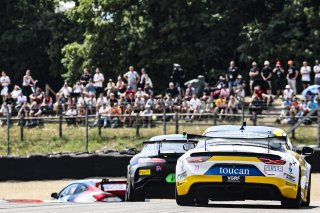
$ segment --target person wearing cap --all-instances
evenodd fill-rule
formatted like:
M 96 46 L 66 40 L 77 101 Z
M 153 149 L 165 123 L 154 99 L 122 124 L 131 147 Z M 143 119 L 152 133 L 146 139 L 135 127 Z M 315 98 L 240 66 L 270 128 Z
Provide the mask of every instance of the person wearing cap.
M 228 82 L 228 86 L 231 91 L 235 86 L 234 84 L 237 77 L 239 73 L 239 71 L 238 67 L 235 66 L 235 62 L 234 61 L 230 61 L 230 65 L 227 70 L 226 73 L 226 81 Z
M 265 60 L 267 61 L 264 61 L 264 66 L 261 71 L 261 75 L 263 82 L 262 86 L 261 84 L 263 90 L 272 89 L 271 83 L 272 73 L 272 68 L 271 70 L 269 61 Z
M 254 88 L 256 85 L 260 85 L 261 81 L 260 83 L 261 77 L 260 72 L 258 66 L 257 68 L 257 64 L 254 60 L 254 62 L 252 62 L 252 67 L 249 72 L 250 82 L 250 88 L 251 94 L 253 94 Z
M 298 76 L 299 72 L 298 71 L 294 65 L 294 62 L 291 60 L 288 61 L 288 67 L 289 65 L 288 69 L 287 76 L 286 76 L 288 83 L 293 90 L 295 95 L 297 94 L 296 84 L 296 80 Z
M 103 92 L 103 88 L 104 76 L 100 71 L 99 67 L 96 68 L 96 73 L 94 75 L 93 79 L 94 85 L 96 88 L 96 92 L 97 96 L 101 95 L 99 94 Z
M 280 61 L 277 61 L 276 63 L 276 67 L 274 68 L 272 72 L 273 72 L 275 80 L 275 86 L 274 84 L 277 94 L 276 92 L 277 97 L 282 94 L 283 94 L 283 89 L 284 91 L 287 81 L 286 83 L 286 78 L 285 71 L 282 67 Z
M 287 100 L 287 99 L 292 101 L 294 96 L 294 92 L 291 88 L 290 85 L 286 85 L 285 88 L 285 90 L 283 92 L 283 99 L 286 100 Z
M 313 72 L 315 73 L 314 84 L 319 85 L 320 85 L 320 69 L 319 60 L 315 60 L 315 64 L 313 68 Z

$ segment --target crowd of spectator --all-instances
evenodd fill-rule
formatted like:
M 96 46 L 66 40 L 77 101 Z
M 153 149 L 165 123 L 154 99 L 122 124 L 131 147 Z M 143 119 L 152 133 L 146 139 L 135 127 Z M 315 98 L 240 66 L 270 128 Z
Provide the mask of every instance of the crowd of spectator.
M 168 113 L 177 112 L 189 114 L 183 118 L 187 120 L 200 119 L 200 113 L 210 113 L 218 115 L 218 119 L 223 119 L 225 114 L 229 114 L 228 118 L 237 113 L 246 96 L 251 96 L 249 107 L 250 113 L 261 113 L 264 107 L 269 107 L 276 98 L 282 98 L 282 110 L 276 122 L 283 123 L 288 123 L 288 116 L 300 117 L 311 111 L 317 107 L 317 94 L 310 90 L 302 99 L 297 96 L 297 81 L 300 76 L 303 89 L 308 88 L 311 84 L 311 74 L 314 74 L 314 85 L 320 85 L 320 66 L 317 59 L 312 70 L 305 60 L 300 70 L 294 66 L 294 62 L 290 59 L 286 70 L 278 60 L 273 68 L 267 60 L 260 69 L 257 63 L 253 62 L 248 74 L 249 80 L 248 85 L 243 78 L 244 73 L 236 66 L 234 61 L 230 62 L 225 74 L 218 77 L 218 81 L 213 84 L 205 83 L 205 77 L 201 75 L 196 79 L 185 82 L 185 74 L 180 65 L 175 64 L 171 79 L 164 94 L 155 94 L 153 82 L 144 68 L 138 73 L 133 66 L 129 67 L 128 71 L 121 75 L 114 81 L 110 78 L 106 81 L 104 74 L 97 67 L 93 75 L 88 68 L 84 68 L 83 73 L 77 82 L 72 85 L 66 82 L 54 97 L 44 91 L 38 86 L 37 81 L 32 78 L 30 70 L 27 70 L 22 80 L 22 86 L 14 85 L 12 91 L 9 91 L 10 79 L 6 72 L 2 71 L 0 80 L 1 86 L 2 105 L 0 111 L 4 118 L 8 113 L 14 116 L 28 118 L 25 123 L 20 125 L 33 126 L 37 125 L 40 119 L 35 118 L 50 115 L 64 115 L 68 124 L 72 125 L 82 121 L 88 110 L 88 115 L 96 115 L 96 121 L 90 126 L 94 127 L 100 124 L 104 127 L 111 127 L 115 128 L 121 126 L 131 127 L 135 120 L 135 115 L 140 114 L 143 126 L 150 126 L 153 119 L 153 113 Z

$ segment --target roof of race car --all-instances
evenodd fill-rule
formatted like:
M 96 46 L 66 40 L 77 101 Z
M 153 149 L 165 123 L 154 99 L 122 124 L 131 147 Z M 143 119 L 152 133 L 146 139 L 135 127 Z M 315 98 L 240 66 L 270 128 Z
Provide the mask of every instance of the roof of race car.
M 167 135 L 161 135 L 155 136 L 151 138 L 150 138 L 149 142 L 156 141 L 165 141 L 163 140 L 174 141 L 172 140 L 180 141 L 187 140 L 186 135 L 180 134 L 169 134 Z
M 103 180 L 101 179 L 82 179 L 80 180 L 76 180 L 69 183 L 67 184 L 69 185 L 77 183 L 78 185 L 78 183 L 82 183 L 86 184 L 95 185 L 95 183 L 100 182 Z M 111 182 L 123 181 L 127 181 L 123 179 L 116 180 L 112 180 L 108 179 L 108 183 L 109 182 L 113 183 Z
M 245 125 L 244 130 L 240 130 L 241 126 L 239 125 L 222 125 L 218 126 L 214 126 L 207 128 L 203 134 L 205 136 L 231 138 L 258 138 L 279 137 L 286 137 L 287 135 L 284 131 L 278 128 L 263 126 L 246 126 Z

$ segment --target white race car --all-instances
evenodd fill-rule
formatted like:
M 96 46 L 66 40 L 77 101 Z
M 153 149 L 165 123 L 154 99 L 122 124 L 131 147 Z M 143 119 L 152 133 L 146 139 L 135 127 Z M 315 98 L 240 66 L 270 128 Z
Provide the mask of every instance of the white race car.
M 196 147 L 189 143 L 184 145 L 185 149 L 191 149 L 178 159 L 176 167 L 176 200 L 177 204 L 182 206 L 201 205 L 207 205 L 209 200 L 220 201 L 249 200 L 279 200 L 284 207 L 293 208 L 297 208 L 301 206 L 308 206 L 310 202 L 311 176 L 311 166 L 305 160 L 303 156 L 313 154 L 313 149 L 308 147 L 303 147 L 301 156 L 295 152 L 289 138 L 283 130 L 276 128 L 261 126 L 237 126 L 226 125 L 210 127 L 206 130 L 202 136 L 197 137 L 201 138 Z

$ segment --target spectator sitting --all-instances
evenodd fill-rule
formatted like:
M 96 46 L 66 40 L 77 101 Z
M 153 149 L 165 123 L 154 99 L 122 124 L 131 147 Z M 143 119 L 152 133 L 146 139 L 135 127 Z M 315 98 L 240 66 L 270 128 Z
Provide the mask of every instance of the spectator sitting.
M 246 85 L 245 86 L 245 81 L 243 79 L 242 75 L 238 75 L 236 80 L 235 81 L 234 86 L 237 88 L 239 88 L 239 86 L 242 86 L 243 90 L 244 89 Z
M 294 95 L 294 91 L 295 90 L 291 89 L 290 85 L 286 85 L 285 88 L 285 90 L 283 92 L 283 99 L 288 100 L 286 99 L 293 100 Z
M 133 121 L 133 117 L 131 115 L 135 114 L 134 113 L 132 106 L 133 105 L 127 104 L 125 109 L 124 112 L 124 116 L 121 120 L 121 121 L 125 127 L 132 127 Z
M 315 97 L 313 100 L 310 100 L 308 101 L 306 107 L 307 105 L 306 109 L 306 113 L 308 113 L 316 109 L 317 109 L 318 105 L 318 102 Z
M 96 90 L 95 89 L 95 85 L 94 87 L 92 79 L 89 79 L 89 81 L 86 87 L 85 88 L 86 90 L 84 91 L 85 95 L 87 95 L 92 96 L 90 95 L 95 94 Z
M 195 116 L 196 113 L 200 113 L 200 109 L 202 104 L 201 103 L 200 99 L 194 94 L 193 96 L 192 94 L 192 97 L 189 103 L 189 112 L 192 113 L 193 113 L 190 119 L 191 120 L 193 120 Z
M 293 101 L 290 109 L 290 116 L 292 117 L 301 116 L 299 115 L 303 112 L 303 108 L 302 106 L 300 102 L 299 104 L 299 100 L 296 96 Z
M 112 107 L 113 105 L 118 103 L 118 100 L 116 99 L 114 94 L 112 93 L 110 93 L 110 96 L 108 101 L 110 106 Z
M 7 118 L 9 113 L 10 114 L 9 110 L 5 101 L 1 106 L 0 111 L 0 115 L 1 113 L 2 117 L 0 121 L 0 126 L 2 126 L 7 123 Z
M 108 98 L 112 92 L 113 93 L 115 98 L 118 99 L 119 97 L 118 93 L 119 93 L 118 89 L 113 85 L 113 87 L 112 85 L 110 89 L 108 89 L 107 94 Z
M 289 114 L 292 103 L 290 99 L 285 99 L 282 103 L 282 109 L 280 113 L 279 117 L 276 121 L 277 123 L 286 124 L 288 123 L 290 119 L 287 118 L 287 117 Z
M 69 97 L 70 97 L 72 91 L 71 87 L 68 86 L 67 82 L 65 82 L 63 86 L 59 91 L 58 93 L 61 95 L 62 94 L 64 94 L 64 97 L 68 98 Z
M 262 94 L 263 100 L 267 105 L 268 108 L 273 102 L 275 97 L 275 95 L 273 95 L 271 89 L 267 89 L 266 95 L 265 93 Z
M 238 111 L 238 100 L 232 95 L 231 95 L 228 102 L 226 112 L 230 114 L 236 114 Z
M 226 80 L 224 76 L 221 76 L 220 75 L 219 80 L 216 84 L 214 89 L 220 89 L 226 86 L 227 85 Z
M 103 103 L 101 107 L 99 109 L 98 113 L 99 113 L 101 117 L 100 119 L 102 120 L 98 120 L 98 118 L 93 125 L 93 127 L 97 126 L 98 124 L 100 125 L 101 123 L 103 127 L 106 128 L 107 128 L 109 124 L 111 124 L 110 114 L 110 110 L 106 103 Z
M 105 91 L 108 90 L 109 90 L 114 87 L 116 87 L 116 86 L 112 79 L 111 78 L 108 80 L 107 87 L 106 86 Z
M 47 93 L 46 95 L 45 93 L 45 96 L 42 102 L 40 107 L 42 112 L 45 112 L 43 113 L 47 114 L 51 111 L 53 110 L 53 101 L 51 96 Z
M 163 113 L 164 106 L 163 99 L 162 95 L 161 94 L 157 96 L 157 100 L 155 108 L 155 111 L 159 113 Z
M 141 87 L 139 87 L 135 95 L 136 97 L 141 96 L 139 97 L 143 97 L 145 94 Z
M 265 93 L 264 92 L 259 85 L 258 85 L 254 87 L 254 94 L 258 99 L 262 101 L 263 100 L 263 96 Z
M 102 105 L 104 104 L 108 105 L 108 101 L 107 98 L 102 94 L 104 93 L 100 93 L 99 97 L 96 102 L 96 112 L 99 112 L 100 107 L 104 106 Z
M 149 105 L 152 111 L 154 109 L 156 104 L 156 100 L 155 100 L 153 95 L 152 94 L 148 100 L 147 99 L 146 105 Z
M 184 99 L 190 101 L 192 97 L 192 93 L 193 95 L 192 90 L 191 88 L 190 88 L 186 88 Z
M 249 110 L 250 114 L 261 114 L 262 112 L 262 102 L 261 98 L 260 100 L 258 96 L 254 94 L 252 98 L 251 103 L 249 105 Z
M 144 88 L 144 93 L 150 96 L 151 95 L 153 95 L 153 89 L 149 84 L 147 81 Z
M 129 104 L 134 105 L 135 103 L 135 101 L 134 94 L 130 93 L 126 96 L 126 102 Z
M 136 110 L 138 111 L 142 111 L 144 110 L 145 102 L 144 98 L 143 98 L 139 95 L 138 95 L 135 101 L 135 104 L 134 105 Z
M 178 87 L 175 87 L 173 82 L 170 82 L 169 84 L 169 88 L 167 88 L 166 94 L 169 94 L 170 92 L 171 96 L 171 97 L 175 98 L 179 96 L 179 92 L 177 88 Z
M 125 93 L 127 88 L 126 85 L 122 79 L 121 76 L 118 76 L 118 80 L 116 84 L 116 87 L 120 93 Z
M 23 95 L 22 91 L 17 98 L 16 105 L 16 107 L 15 107 L 18 112 L 22 106 L 27 103 L 27 97 Z
M 150 106 L 148 105 L 146 105 L 146 109 L 143 111 L 142 111 L 140 115 L 143 116 L 143 125 L 142 127 L 152 126 L 151 125 L 152 120 L 151 117 L 153 113 L 153 111 L 152 111 Z
M 34 117 L 38 117 L 41 116 L 41 112 L 42 114 L 39 104 L 35 101 L 33 101 L 30 107 L 29 115 L 30 119 L 29 122 L 27 119 L 26 126 L 31 127 L 35 126 L 39 124 L 39 120 L 38 119 L 34 119 Z
M 9 113 L 12 114 L 12 111 L 15 107 L 15 100 L 12 98 L 10 93 L 8 93 L 8 95 L 6 97 L 5 102 L 7 105 L 9 109 Z
M 15 100 L 17 100 L 18 97 L 22 92 L 21 88 L 17 85 L 15 85 L 13 91 L 11 93 L 11 97 Z
M 120 116 L 122 112 L 121 113 L 121 109 L 118 105 L 118 103 L 114 103 L 111 109 L 111 126 L 112 128 L 116 128 L 120 126 L 119 114 Z
M 29 96 L 31 102 L 35 101 L 38 103 L 36 104 L 41 104 L 43 101 L 43 94 L 41 89 L 37 87 L 35 93 L 31 94 L 30 97 Z
M 167 99 L 165 101 L 165 106 L 167 111 L 171 113 L 174 111 L 174 100 L 172 98 L 170 93 L 168 94 L 167 95 Z
M 126 95 L 131 94 L 133 94 L 134 96 L 135 92 L 132 87 L 128 86 L 126 91 L 125 92 Z
M 71 125 L 76 125 L 77 110 L 76 109 L 74 105 L 68 105 L 68 107 L 67 111 L 63 114 L 68 117 L 65 118 L 68 126 Z
M 80 97 L 80 94 L 84 93 L 83 92 L 83 85 L 79 83 L 81 82 L 79 81 L 77 81 L 75 85 L 73 87 L 73 91 L 72 91 L 74 96 L 76 97 Z
M 226 84 L 222 89 L 221 87 L 220 94 L 219 96 L 224 98 L 227 99 L 228 99 L 230 95 L 230 91 L 228 87 L 227 86 Z
M 243 102 L 245 99 L 245 91 L 243 86 L 242 85 L 238 85 L 234 93 L 235 97 L 239 102 Z
M 221 95 L 217 100 L 216 98 L 215 105 L 214 114 L 216 115 L 220 115 L 219 118 L 221 120 L 222 120 L 222 116 L 225 112 L 226 105 L 226 101 L 225 97 Z

